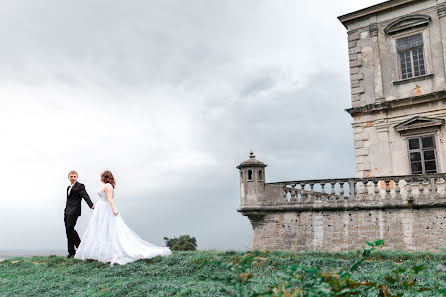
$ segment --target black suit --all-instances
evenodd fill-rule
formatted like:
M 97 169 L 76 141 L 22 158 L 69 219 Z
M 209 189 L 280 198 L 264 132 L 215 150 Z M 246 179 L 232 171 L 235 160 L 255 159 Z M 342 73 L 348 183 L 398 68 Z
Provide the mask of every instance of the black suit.
M 67 198 L 66 207 L 64 213 L 64 218 L 68 243 L 68 252 L 71 256 L 75 254 L 75 246 L 78 247 L 81 241 L 78 234 L 74 228 L 76 224 L 78 218 L 81 214 L 81 203 L 82 197 L 91 208 L 93 204 L 88 194 L 85 189 L 84 185 L 78 182 L 73 185 L 69 195 L 68 192 L 70 187 L 67 188 Z

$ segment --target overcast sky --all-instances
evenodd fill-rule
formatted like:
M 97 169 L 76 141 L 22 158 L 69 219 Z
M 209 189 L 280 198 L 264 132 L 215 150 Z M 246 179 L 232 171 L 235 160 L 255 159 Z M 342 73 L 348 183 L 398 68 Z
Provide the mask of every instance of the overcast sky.
M 350 98 L 346 31 L 337 16 L 378 3 L 372 0 L 276 1 L 229 0 L 153 1 L 3 1 L 0 13 L 0 141 L 0 249 L 66 249 L 66 240 L 63 218 L 68 170 L 77 170 L 93 201 L 97 200 L 100 172 L 110 169 L 117 179 L 116 205 L 127 224 L 148 242 L 164 246 L 163 238 L 187 234 L 197 237 L 199 249 L 249 249 L 253 231 L 248 219 L 235 211 L 239 206 L 239 189 L 237 165 L 248 158 L 249 150 L 253 149 L 258 159 L 268 164 L 266 171 L 267 182 L 298 179 L 354 177 L 354 150 L 350 115 L 343 110 L 350 107 Z M 83 214 L 78 221 L 77 229 L 82 238 L 91 213 L 83 201 Z

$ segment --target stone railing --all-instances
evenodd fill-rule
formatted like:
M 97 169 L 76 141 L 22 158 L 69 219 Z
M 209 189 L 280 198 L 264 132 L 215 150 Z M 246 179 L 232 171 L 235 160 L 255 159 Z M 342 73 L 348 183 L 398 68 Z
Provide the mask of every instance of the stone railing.
M 255 203 L 245 203 L 239 211 L 259 210 L 269 210 L 273 211 L 282 210 L 326 210 L 363 208 L 367 209 L 384 208 L 431 207 L 446 206 L 446 173 L 434 174 L 372 177 L 368 178 L 345 178 L 289 181 L 270 183 L 265 183 L 265 195 Z
M 415 197 L 421 198 L 426 197 L 432 198 L 445 195 L 445 190 L 446 174 L 443 173 L 439 174 L 412 175 L 398 176 L 389 176 L 365 178 L 351 178 L 329 179 L 314 180 L 292 181 L 273 183 L 267 185 L 279 185 L 283 187 L 283 203 L 302 203 L 320 200 L 324 201 L 344 199 L 367 199 L 371 200 L 378 199 L 401 199 L 411 201 Z

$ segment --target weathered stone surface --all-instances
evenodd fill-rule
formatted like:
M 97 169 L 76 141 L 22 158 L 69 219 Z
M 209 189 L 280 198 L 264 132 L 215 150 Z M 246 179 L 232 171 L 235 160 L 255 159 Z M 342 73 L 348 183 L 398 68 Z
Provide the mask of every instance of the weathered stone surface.
M 261 228 L 254 229 L 255 236 L 252 245 L 252 249 L 262 249 L 309 251 L 319 250 L 334 251 L 344 251 L 365 247 L 365 241 L 372 241 L 384 238 L 385 242 L 383 249 L 400 249 L 410 251 L 416 250 L 431 251 L 437 251 L 441 247 L 446 245 L 446 237 L 444 233 L 446 221 L 446 208 L 431 208 L 429 209 L 408 209 L 329 211 L 316 211 L 289 212 L 287 219 L 281 219 L 277 213 L 267 213 L 263 219 L 271 222 Z M 432 220 L 422 220 L 418 218 L 432 218 Z M 279 230 L 276 234 L 271 230 Z
M 359 107 L 361 104 L 360 100 L 356 100 L 352 101 L 352 107 Z
M 354 88 L 360 87 L 360 82 L 358 81 L 351 81 L 351 87 Z M 352 99 L 353 101 L 353 98 Z
M 356 159 L 356 163 L 359 164 L 364 164 L 368 163 L 368 159 L 367 155 L 360 155 L 358 156 L 357 154 Z
M 356 74 L 352 74 L 350 77 L 351 81 L 358 80 L 362 80 L 364 78 L 364 74 L 362 73 L 358 73 Z M 359 68 L 355 68 L 358 69 L 359 71 Z
M 355 152 L 356 156 L 367 156 L 368 154 L 368 148 L 358 148 L 360 149 L 356 149 Z
M 364 148 L 365 146 L 365 145 L 364 141 L 355 141 L 354 144 L 355 149 L 360 148 Z
M 357 88 L 353 88 L 351 89 L 352 95 L 356 94 L 360 94 L 365 92 L 365 91 L 364 87 L 355 87 Z
M 371 168 L 369 163 L 359 163 L 361 164 L 357 164 L 357 171 L 359 171 L 370 170 Z
M 350 61 L 349 65 L 351 66 L 349 67 L 357 67 L 362 65 L 362 60 L 353 60 L 355 61 Z
M 354 134 L 354 139 L 355 141 L 368 140 L 368 134 L 367 132 L 364 132 L 360 133 Z
M 353 54 L 349 55 L 349 61 L 353 61 L 358 59 L 358 54 Z
M 352 102 L 359 102 L 361 98 L 360 94 L 355 94 L 357 95 L 352 95 Z
M 350 68 L 350 74 L 352 75 L 360 73 L 359 72 L 359 67 L 353 67 L 355 68 Z
M 349 50 L 349 54 L 356 54 L 361 53 L 361 47 L 357 46 L 353 48 L 350 48 Z
M 353 33 L 349 33 L 348 38 L 348 40 L 349 42 L 360 39 L 360 32 L 355 32 Z

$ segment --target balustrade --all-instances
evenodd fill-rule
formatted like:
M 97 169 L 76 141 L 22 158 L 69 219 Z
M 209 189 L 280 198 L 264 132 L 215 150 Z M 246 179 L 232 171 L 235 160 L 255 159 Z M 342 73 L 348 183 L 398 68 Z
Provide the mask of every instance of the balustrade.
M 269 183 L 266 185 L 279 185 L 283 187 L 283 203 L 309 203 L 340 200 L 386 200 L 391 199 L 413 201 L 414 199 L 442 197 L 445 196 L 445 188 L 446 174 L 439 174 L 412 175 L 400 176 L 390 176 L 363 178 L 350 178 L 330 179 L 308 180 Z

